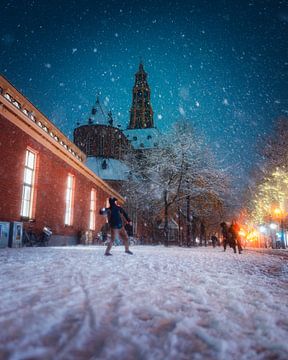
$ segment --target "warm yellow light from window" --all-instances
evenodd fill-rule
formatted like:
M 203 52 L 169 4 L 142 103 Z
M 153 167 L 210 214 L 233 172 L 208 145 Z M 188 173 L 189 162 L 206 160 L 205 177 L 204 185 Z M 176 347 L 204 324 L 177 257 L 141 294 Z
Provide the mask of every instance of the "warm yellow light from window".
M 90 205 L 90 212 L 89 221 L 89 229 L 91 230 L 95 230 L 96 222 L 95 220 L 96 216 L 96 190 L 94 189 L 91 190 Z
M 73 195 L 73 190 L 74 176 L 70 174 L 68 174 L 67 181 L 66 193 L 65 200 L 65 206 L 66 204 L 65 213 L 65 218 L 64 222 L 66 226 L 67 225 L 71 226 L 72 224 L 72 219 Z

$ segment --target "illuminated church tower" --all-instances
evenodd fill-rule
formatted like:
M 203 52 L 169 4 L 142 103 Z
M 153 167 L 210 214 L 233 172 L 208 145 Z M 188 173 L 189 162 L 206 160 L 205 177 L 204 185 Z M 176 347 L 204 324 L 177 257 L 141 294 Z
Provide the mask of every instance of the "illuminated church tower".
M 132 93 L 132 105 L 130 111 L 130 121 L 127 129 L 123 131 L 132 146 L 137 152 L 149 149 L 157 148 L 159 145 L 159 132 L 154 123 L 153 116 L 153 112 L 150 101 L 150 89 L 147 80 L 147 74 L 144 70 L 143 64 L 140 63 L 138 71 L 135 75 L 135 81 Z
M 133 88 L 133 92 L 132 105 L 130 111 L 130 121 L 128 129 L 138 129 L 153 128 L 154 126 L 153 117 L 153 113 L 150 101 L 150 89 L 147 80 L 147 74 L 144 70 L 143 64 L 140 63 L 138 72 L 135 75 L 135 83 Z

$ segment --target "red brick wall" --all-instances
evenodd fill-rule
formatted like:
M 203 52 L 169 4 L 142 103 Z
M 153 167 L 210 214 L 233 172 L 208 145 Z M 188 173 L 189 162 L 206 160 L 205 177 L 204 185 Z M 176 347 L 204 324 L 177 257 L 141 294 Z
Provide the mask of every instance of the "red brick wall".
M 98 215 L 98 208 L 105 206 L 106 198 L 110 195 L 97 186 L 83 175 L 77 171 L 63 160 L 4 118 L 0 116 L 0 221 L 21 221 L 20 214 L 25 158 L 25 156 L 27 146 L 38 152 L 38 175 L 36 181 L 36 201 L 34 229 L 39 231 L 46 225 L 50 227 L 55 235 L 75 235 L 81 230 L 88 230 L 89 222 L 89 216 L 90 196 L 91 188 L 95 188 L 97 192 L 97 201 L 96 232 L 100 229 L 105 220 L 102 216 Z M 68 227 L 64 225 L 66 184 L 68 173 L 75 175 L 74 208 L 73 225 Z

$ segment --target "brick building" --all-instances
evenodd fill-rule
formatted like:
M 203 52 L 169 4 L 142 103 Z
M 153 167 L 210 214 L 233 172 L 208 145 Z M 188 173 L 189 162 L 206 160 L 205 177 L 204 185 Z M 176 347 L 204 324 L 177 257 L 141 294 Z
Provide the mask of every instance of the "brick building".
M 80 231 L 92 230 L 97 233 L 105 221 L 103 217 L 99 215 L 99 209 L 106 205 L 106 201 L 109 196 L 116 196 L 122 204 L 124 200 L 116 191 L 100 178 L 85 165 L 86 155 L 22 95 L 4 78 L 0 75 L 0 149 L 1 161 L 0 172 L 0 221 L 23 221 L 25 227 L 32 227 L 34 231 L 40 232 L 44 226 L 49 226 L 53 230 L 52 244 L 75 244 Z

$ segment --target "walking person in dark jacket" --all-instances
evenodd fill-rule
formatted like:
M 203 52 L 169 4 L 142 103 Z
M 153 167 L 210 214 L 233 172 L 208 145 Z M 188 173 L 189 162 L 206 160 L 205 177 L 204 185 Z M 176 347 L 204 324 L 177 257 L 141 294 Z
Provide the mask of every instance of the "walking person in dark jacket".
M 111 231 L 111 239 L 106 249 L 105 254 L 107 256 L 111 256 L 110 251 L 115 240 L 117 238 L 121 237 L 123 240 L 125 248 L 125 253 L 132 255 L 133 254 L 129 249 L 129 243 L 128 236 L 123 226 L 122 215 L 128 223 L 132 223 L 124 209 L 117 204 L 117 198 L 109 198 L 109 203 L 110 207 L 105 209 L 100 210 L 100 213 L 107 215 Z
M 231 239 L 231 248 L 232 246 L 235 254 L 236 252 L 236 246 L 238 247 L 238 251 L 240 255 L 242 251 L 241 240 L 239 234 L 239 229 L 240 231 L 239 225 L 233 220 L 229 229 L 229 231 Z
M 224 251 L 226 251 L 227 246 L 229 243 L 229 236 L 227 224 L 224 222 L 223 221 L 220 225 L 222 232 L 223 243 Z
M 214 233 L 211 237 L 211 240 L 213 248 L 215 248 L 218 242 L 218 239 L 216 235 Z

